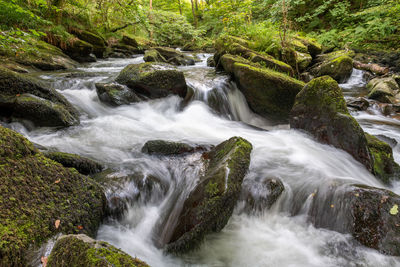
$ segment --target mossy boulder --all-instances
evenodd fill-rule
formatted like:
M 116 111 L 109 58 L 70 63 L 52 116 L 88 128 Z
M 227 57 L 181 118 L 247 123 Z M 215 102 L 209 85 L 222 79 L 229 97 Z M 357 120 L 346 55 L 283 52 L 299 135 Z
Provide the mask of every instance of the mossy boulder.
M 399 92 L 400 88 L 396 81 L 393 77 L 388 77 L 384 78 L 375 78 L 370 81 L 367 85 L 367 88 L 369 92 L 368 97 L 369 99 L 373 99 L 383 103 L 396 103 L 397 101 L 395 97 L 395 95 Z
M 310 55 L 314 58 L 318 55 L 322 53 L 322 46 L 314 39 L 306 37 L 296 36 L 295 39 L 297 40 L 307 47 L 307 50 Z M 300 50 L 299 52 L 301 52 Z
M 153 49 L 157 51 L 166 61 L 168 63 L 179 66 L 184 65 L 195 65 L 196 59 L 183 53 L 176 50 L 176 49 L 165 47 L 154 47 Z
M 128 57 L 138 54 L 142 54 L 144 53 L 142 48 L 120 43 L 116 43 L 118 44 L 113 44 L 111 48 L 112 48 L 113 53 L 119 53 L 124 55 Z
M 48 158 L 53 160 L 61 164 L 65 167 L 70 168 L 74 168 L 80 173 L 86 175 L 90 175 L 95 174 L 101 172 L 104 167 L 99 163 L 91 159 L 74 154 L 67 153 L 61 152 L 48 152 L 43 154 Z
M 96 58 L 92 55 L 93 51 L 93 45 L 77 38 L 73 38 L 68 41 L 65 45 L 65 46 L 61 47 L 64 53 L 71 57 L 73 59 L 81 63 L 84 62 L 95 62 Z
M 31 120 L 39 126 L 67 126 L 79 124 L 79 116 L 77 111 L 63 96 L 40 80 L 29 76 L 25 74 L 20 74 L 1 67 L 0 68 L 0 103 L 1 109 L 0 113 L 4 116 L 14 118 Z
M 97 241 L 83 234 L 77 235 L 67 235 L 59 237 L 48 259 L 47 266 L 51 267 L 54 266 L 76 266 L 99 267 L 107 267 L 111 266 L 116 267 L 149 267 L 146 263 L 136 258 L 134 258 L 117 248 L 103 241 Z
M 158 51 L 154 49 L 150 49 L 145 51 L 144 58 L 143 58 L 145 62 L 161 62 L 166 63 L 167 61 Z
M 329 144 L 344 150 L 350 154 L 370 171 L 372 171 L 373 163 L 373 159 L 369 151 L 367 141 L 364 132 L 358 123 L 349 113 L 343 95 L 342 91 L 335 80 L 328 76 L 318 78 L 314 79 L 307 84 L 296 97 L 290 116 L 290 124 L 291 128 L 300 129 L 309 133 L 319 141 L 323 143 Z
M 210 67 L 214 67 L 216 66 L 215 61 L 213 56 L 211 56 L 207 58 L 207 66 Z
M 295 53 L 296 57 L 296 64 L 299 71 L 302 72 L 307 69 L 310 64 L 311 64 L 312 60 L 312 58 L 310 54 L 306 53 L 297 52 Z
M 144 153 L 152 155 L 154 154 L 163 155 L 178 155 L 186 153 L 194 152 L 195 148 L 185 143 L 177 142 L 173 142 L 161 140 L 151 140 L 146 142 L 141 151 Z
M 141 101 L 142 99 L 136 95 L 133 91 L 126 87 L 126 86 L 115 83 L 95 83 L 97 95 L 101 101 L 108 104 L 112 106 L 117 106 L 124 105 Z
M 350 50 L 351 51 L 341 50 L 343 51 L 338 51 L 327 54 L 321 55 L 317 59 L 319 63 L 312 67 L 311 72 L 315 77 L 325 76 L 326 75 L 330 76 L 338 82 L 345 82 L 351 75 L 353 68 L 353 61 L 352 57 L 354 57 L 354 52 Z
M 27 253 L 37 248 L 45 241 L 58 233 L 83 233 L 94 236 L 104 216 L 106 207 L 106 199 L 100 186 L 93 180 L 80 174 L 75 169 L 67 169 L 60 164 L 47 158 L 34 148 L 33 144 L 19 134 L 9 129 L 0 126 L 0 240 L 0 266 L 27 266 Z
M 123 35 L 121 41 L 122 44 L 128 45 L 134 47 L 139 47 L 139 45 L 136 39 L 126 35 Z
M 181 97 L 185 97 L 187 92 L 187 84 L 183 73 L 172 66 L 167 64 L 153 63 L 144 63 L 140 64 L 133 64 L 129 65 L 122 70 L 116 80 L 118 83 L 126 85 L 136 93 L 152 99 L 165 97 L 173 94 L 178 95 Z
M 239 86 L 239 88 L 244 95 L 251 109 L 256 113 L 262 116 L 270 118 L 287 120 L 290 111 L 294 103 L 296 95 L 301 91 L 304 86 L 304 83 L 285 74 L 268 69 L 256 67 L 240 63 L 235 63 L 233 69 L 235 79 Z
M 179 214 L 173 214 L 170 216 L 178 216 L 177 224 L 168 232 L 168 236 L 164 241 L 166 251 L 173 253 L 183 253 L 191 250 L 199 246 L 205 235 L 209 233 L 221 231 L 228 221 L 232 214 L 235 205 L 239 197 L 243 179 L 249 167 L 252 145 L 244 139 L 239 137 L 234 137 L 220 144 L 204 156 L 207 160 L 207 167 L 204 174 L 199 180 L 195 187 L 186 199 Z
M 240 56 L 228 54 L 223 54 L 225 55 L 221 56 L 219 63 L 226 73 L 233 75 L 234 73 L 234 64 L 237 63 L 241 63 L 255 66 L 257 65 L 253 64 L 248 60 Z
M 378 178 L 385 183 L 389 183 L 392 178 L 396 178 L 400 172 L 400 167 L 394 160 L 393 156 L 393 152 L 391 146 L 385 142 L 380 140 L 376 137 L 369 134 L 366 134 L 369 149 L 371 153 L 373 160 L 373 174 Z
M 80 39 L 92 45 L 93 47 L 93 52 L 97 58 L 104 58 L 106 53 L 107 48 L 107 44 L 104 38 L 97 34 L 85 30 L 81 30 L 76 28 L 72 28 L 70 32 L 76 36 Z

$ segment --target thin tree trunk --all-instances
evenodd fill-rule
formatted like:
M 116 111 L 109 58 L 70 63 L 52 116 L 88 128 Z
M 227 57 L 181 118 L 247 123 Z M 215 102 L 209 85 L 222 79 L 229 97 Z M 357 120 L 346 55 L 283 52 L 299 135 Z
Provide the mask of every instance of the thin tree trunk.
M 182 7 L 181 0 L 178 0 L 178 3 L 180 15 L 182 15 Z
M 195 11 L 194 0 L 191 0 L 192 12 L 193 17 L 194 21 L 195 28 L 197 28 L 198 25 L 197 20 L 196 12 Z

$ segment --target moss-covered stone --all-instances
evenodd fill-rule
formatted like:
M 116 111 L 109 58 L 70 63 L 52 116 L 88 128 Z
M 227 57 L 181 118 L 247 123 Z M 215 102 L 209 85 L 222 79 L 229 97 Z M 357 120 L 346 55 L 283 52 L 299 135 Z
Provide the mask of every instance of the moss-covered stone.
M 93 47 L 93 53 L 99 58 L 104 58 L 107 49 L 107 44 L 104 38 L 97 34 L 88 31 L 75 28 L 73 28 L 69 31 L 80 39 L 92 45 Z
M 33 145 L 21 135 L 9 129 L 0 126 L 0 241 L 0 266 L 23 266 L 27 265 L 26 258 L 28 250 L 37 248 L 42 242 L 60 232 L 67 233 L 85 233 L 92 236 L 96 233 L 105 212 L 106 202 L 105 197 L 100 186 L 88 177 L 80 175 L 76 170 L 65 168 L 61 165 L 47 158 L 35 149 Z M 55 221 L 60 219 L 60 226 L 56 226 Z
M 330 55 L 323 57 L 324 61 L 311 69 L 312 74 L 317 77 L 323 76 L 327 75 L 330 76 L 338 82 L 345 82 L 351 75 L 353 68 L 353 61 L 351 57 L 344 55 L 339 54 L 341 53 L 335 53 L 335 55 Z
M 185 143 L 176 142 L 172 142 L 161 140 L 151 140 L 146 142 L 142 149 L 142 152 L 148 154 L 153 155 L 151 154 L 168 155 L 177 155 L 191 152 L 195 152 L 195 148 Z
M 137 93 L 143 95 L 152 99 L 157 98 L 165 97 L 169 95 L 175 94 L 185 98 L 187 91 L 187 86 L 185 78 L 182 72 L 177 70 L 172 65 L 157 63 L 144 63 L 140 64 L 133 64 L 129 65 L 122 70 L 116 80 L 118 83 L 126 85 Z
M 174 228 L 169 231 L 169 236 L 165 242 L 167 251 L 173 253 L 183 253 L 191 250 L 199 246 L 205 235 L 212 232 L 219 232 L 225 226 L 233 212 L 233 209 L 239 197 L 240 192 L 243 179 L 249 167 L 252 145 L 247 141 L 239 137 L 234 137 L 220 144 L 203 157 L 207 159 L 207 168 L 204 175 L 200 179 L 196 186 L 185 201 L 183 205 L 182 209 L 178 215 L 174 214 L 171 216 L 178 216 L 178 220 Z
M 125 86 L 119 84 L 113 83 L 95 83 L 97 95 L 102 102 L 103 102 L 113 106 L 117 106 L 124 105 L 141 101 L 141 99 L 131 90 Z
M 355 119 L 348 112 L 342 91 L 335 80 L 328 76 L 312 79 L 297 96 L 290 115 L 290 127 L 305 130 L 315 137 L 320 142 L 329 144 L 344 150 L 350 154 L 370 171 L 372 171 L 373 161 L 369 151 L 366 138 L 362 129 Z
M 375 78 L 370 81 L 367 85 L 367 88 L 369 92 L 368 97 L 369 99 L 373 99 L 383 103 L 395 103 L 397 102 L 395 98 L 396 93 L 400 90 L 400 88 L 397 83 L 393 77 L 388 77 L 384 78 Z
M 234 76 L 251 109 L 256 113 L 262 116 L 279 119 L 287 119 L 294 102 L 296 96 L 304 86 L 304 83 L 289 76 L 279 72 L 264 68 L 260 68 L 240 63 L 234 63 Z
M 145 62 L 162 62 L 166 63 L 167 61 L 158 51 L 154 49 L 149 49 L 151 50 L 146 50 L 145 53 L 144 58 L 143 58 Z
M 74 154 L 59 152 L 48 152 L 44 154 L 47 158 L 51 159 L 61 164 L 65 167 L 70 168 L 74 168 L 80 173 L 86 175 L 90 175 L 98 173 L 102 171 L 103 167 L 101 164 L 93 160 Z
M 65 53 L 73 59 L 79 62 L 95 62 L 96 58 L 91 55 L 93 51 L 93 45 L 77 38 L 72 38 L 74 39 L 71 39 L 62 47 L 61 48 L 63 51 Z
M 62 266 L 69 266 L 106 267 L 112 266 L 115 267 L 149 267 L 146 263 L 136 258 L 134 258 L 106 242 L 101 241 L 97 241 L 83 234 L 77 235 L 68 235 L 59 237 L 49 257 L 47 266 L 51 267 Z
M 307 67 L 311 64 L 312 60 L 312 58 L 310 54 L 306 53 L 296 52 L 296 64 L 299 71 L 301 72 L 307 69 Z
M 219 63 L 225 71 L 227 73 L 231 75 L 235 74 L 234 73 L 234 64 L 237 63 L 241 63 L 251 65 L 253 64 L 248 60 L 240 56 L 237 56 L 229 54 L 225 54 L 220 58 L 220 62 Z
M 207 58 L 207 66 L 211 67 L 215 67 L 216 66 L 215 61 L 213 56 L 211 56 Z
M 376 137 L 366 133 L 366 137 L 368 142 L 368 146 L 372 156 L 373 160 L 373 174 L 385 183 L 387 183 L 392 179 L 390 178 L 395 178 L 399 174 L 400 170 L 400 166 L 394 161 L 392 147 L 388 144 L 380 140 Z
M 314 58 L 322 52 L 322 46 L 314 39 L 306 37 L 296 36 L 295 39 L 296 39 L 306 46 L 309 54 Z M 301 52 L 300 50 L 299 52 Z
M 166 61 L 168 63 L 179 66 L 182 65 L 195 65 L 196 59 L 183 53 L 176 50 L 176 49 L 165 47 L 154 47 L 153 49 L 157 51 Z
M 122 44 L 128 45 L 134 47 L 139 47 L 139 45 L 136 39 L 126 35 L 123 35 L 121 41 Z

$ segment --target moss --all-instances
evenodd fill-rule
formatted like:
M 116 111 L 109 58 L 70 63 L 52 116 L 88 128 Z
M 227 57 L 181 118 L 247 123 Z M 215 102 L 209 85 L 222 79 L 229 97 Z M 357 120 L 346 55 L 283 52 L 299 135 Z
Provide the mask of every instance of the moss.
M 144 58 L 143 58 L 145 62 L 167 62 L 167 61 L 157 50 L 153 49 L 149 50 L 146 50 L 145 53 Z
M 105 242 L 96 241 L 84 235 L 66 235 L 68 236 L 63 236 L 58 239 L 50 255 L 48 262 L 48 266 L 77 266 L 100 267 L 106 267 L 110 266 L 119 267 L 147 267 L 148 265 L 136 258 L 134 258 Z
M 90 179 L 63 167 L 59 164 L 45 157 L 34 148 L 32 144 L 20 135 L 8 129 L 0 127 L 0 163 L 0 199 L 6 199 L 10 201 L 0 201 L 0 266 L 26 265 L 27 250 L 36 248 L 44 241 L 59 232 L 70 233 L 82 232 L 94 236 L 103 216 L 105 207 L 105 197 L 99 185 Z M 60 227 L 56 230 L 54 223 L 58 218 L 61 222 Z
M 327 61 L 323 63 L 319 66 L 317 75 L 320 76 L 328 75 L 335 79 L 335 80 L 339 82 L 343 82 L 348 78 L 349 78 L 352 72 L 353 68 L 353 59 L 347 56 L 339 56 L 332 60 Z
M 99 163 L 87 158 L 74 154 L 59 152 L 49 152 L 44 154 L 46 157 L 51 159 L 61 164 L 65 167 L 70 168 L 74 168 L 80 173 L 85 175 L 94 174 L 101 172 L 103 168 L 103 166 Z

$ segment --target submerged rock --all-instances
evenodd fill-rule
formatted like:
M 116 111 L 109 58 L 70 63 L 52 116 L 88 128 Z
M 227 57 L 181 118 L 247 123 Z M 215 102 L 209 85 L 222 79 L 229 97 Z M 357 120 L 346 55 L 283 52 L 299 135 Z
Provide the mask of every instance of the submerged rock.
M 354 56 L 354 51 L 341 51 L 333 52 L 328 54 L 322 55 L 318 58 L 319 62 L 316 66 L 312 67 L 311 72 L 315 77 L 318 77 L 328 75 L 334 79 L 338 82 L 345 82 L 351 75 L 353 68 L 353 63 L 352 56 Z
M 399 86 L 393 77 L 389 77 L 385 78 L 377 78 L 373 79 L 367 84 L 367 88 L 369 92 L 368 97 L 369 99 L 373 99 L 383 103 L 396 103 L 397 101 L 395 97 L 398 92 L 399 92 L 400 88 Z
M 172 65 L 157 63 L 144 63 L 140 64 L 133 64 L 129 65 L 122 70 L 116 80 L 118 83 L 126 85 L 136 93 L 152 99 L 165 97 L 173 94 L 178 95 L 181 97 L 185 97 L 187 92 L 187 84 L 183 72 L 176 70 Z
M 119 267 L 149 267 L 146 263 L 136 258 L 134 258 L 122 251 L 104 241 L 97 241 L 83 234 L 77 235 L 67 235 L 59 237 L 48 259 L 47 266 L 89 266 L 106 267 L 110 266 Z
M 168 155 L 178 155 L 186 153 L 194 152 L 195 148 L 187 144 L 183 143 L 176 142 L 172 142 L 161 140 L 151 140 L 146 142 L 142 149 L 142 152 L 148 154 L 153 155 L 151 154 Z
M 290 124 L 291 128 L 300 129 L 310 133 L 319 141 L 323 143 L 329 144 L 346 151 L 365 166 L 369 171 L 373 171 L 373 160 L 369 151 L 366 138 L 364 132 L 358 123 L 348 112 L 342 92 L 337 82 L 330 77 L 326 76 L 314 79 L 306 85 L 296 97 L 296 100 L 291 112 L 290 119 Z
M 19 134 L 9 129 L 0 126 L 0 181 L 0 234 L 2 242 L 0 249 L 0 266 L 24 266 L 28 263 L 26 257 L 28 250 L 34 249 L 47 239 L 60 232 L 67 233 L 83 233 L 94 236 L 105 214 L 106 200 L 102 189 L 96 182 L 72 169 L 68 169 L 57 163 L 47 158 L 35 148 L 29 141 Z
M 80 173 L 85 175 L 89 175 L 101 172 L 103 168 L 103 166 L 99 163 L 93 160 L 74 154 L 67 153 L 61 152 L 48 152 L 44 154 L 46 157 L 51 159 L 61 164 L 65 167 L 70 168 L 74 168 Z
M 115 83 L 95 83 L 96 91 L 99 98 L 102 102 L 109 104 L 113 106 L 117 106 L 124 105 L 141 101 L 142 99 L 137 96 L 134 92 L 125 86 Z
M 168 229 L 168 237 L 164 241 L 166 251 L 173 253 L 183 253 L 191 250 L 199 246 L 205 235 L 212 232 L 219 232 L 225 226 L 232 214 L 235 205 L 239 197 L 243 179 L 249 167 L 252 145 L 245 140 L 239 137 L 234 137 L 220 144 L 203 157 L 207 159 L 207 169 L 195 187 L 184 202 L 181 211 L 177 214 L 172 216 L 178 216 L 176 225 L 172 229 Z
M 64 127 L 79 124 L 79 116 L 76 110 L 63 96 L 53 89 L 48 87 L 38 79 L 14 72 L 0 67 L 0 114 L 7 117 L 30 120 L 39 126 Z

